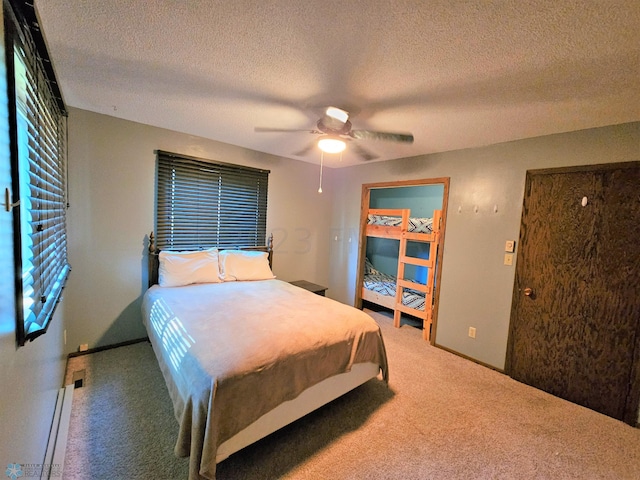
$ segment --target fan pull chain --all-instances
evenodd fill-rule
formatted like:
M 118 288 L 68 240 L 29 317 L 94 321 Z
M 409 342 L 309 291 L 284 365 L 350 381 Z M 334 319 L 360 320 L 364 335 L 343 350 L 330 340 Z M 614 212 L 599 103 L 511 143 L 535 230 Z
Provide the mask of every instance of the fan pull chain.
M 323 167 L 323 163 L 324 153 L 325 152 L 321 151 L 321 156 L 320 173 L 319 186 L 318 193 L 322 193 L 322 185 Z

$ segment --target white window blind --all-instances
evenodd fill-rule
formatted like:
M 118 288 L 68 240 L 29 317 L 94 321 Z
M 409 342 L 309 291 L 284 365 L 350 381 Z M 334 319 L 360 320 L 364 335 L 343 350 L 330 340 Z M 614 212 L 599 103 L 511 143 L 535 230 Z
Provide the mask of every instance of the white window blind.
M 265 245 L 268 180 L 269 171 L 265 170 L 219 162 L 213 162 L 157 150 L 157 203 L 156 236 L 157 245 L 160 249 L 175 250 L 193 250 L 212 247 L 226 248 Z
M 16 285 L 18 312 L 17 338 L 19 346 L 35 338 L 46 331 L 62 292 L 70 269 L 67 260 L 66 221 L 67 196 L 66 191 L 66 113 L 55 83 L 51 78 L 51 65 L 34 12 L 29 5 L 20 2 L 15 7 L 15 16 L 6 10 L 13 22 L 7 32 L 9 44 L 13 46 L 12 59 L 7 55 L 13 79 L 10 85 L 16 103 L 10 109 L 12 117 L 13 192 L 18 192 L 19 208 L 14 209 L 14 234 L 16 247 Z

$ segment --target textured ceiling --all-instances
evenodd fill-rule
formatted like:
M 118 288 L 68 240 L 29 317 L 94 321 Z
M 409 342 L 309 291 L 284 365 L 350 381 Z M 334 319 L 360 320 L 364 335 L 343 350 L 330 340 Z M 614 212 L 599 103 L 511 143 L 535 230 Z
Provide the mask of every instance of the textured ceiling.
M 310 1 L 287 0 L 35 0 L 66 104 L 74 107 L 183 132 L 286 157 L 318 163 L 320 155 L 316 148 L 305 157 L 295 156 L 316 137 L 308 133 L 255 133 L 254 127 L 313 129 L 324 106 L 333 105 L 350 111 L 354 129 L 414 133 L 415 141 L 411 145 L 364 139 L 357 143 L 384 160 L 491 144 L 512 140 L 640 120 L 640 2 L 636 0 L 483 0 L 475 1 L 339 0 Z M 335 158 L 324 159 L 331 167 L 362 163 L 349 146 L 340 164 Z

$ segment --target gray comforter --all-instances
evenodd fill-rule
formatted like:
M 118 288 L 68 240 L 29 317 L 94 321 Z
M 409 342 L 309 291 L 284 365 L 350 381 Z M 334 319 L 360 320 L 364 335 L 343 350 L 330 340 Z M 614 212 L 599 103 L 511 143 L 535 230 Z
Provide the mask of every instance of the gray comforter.
M 249 282 L 230 282 L 170 288 L 155 286 L 149 289 L 143 299 L 143 319 L 170 393 L 179 425 L 179 434 L 175 450 L 177 456 L 190 456 L 190 479 L 215 478 L 216 452 L 218 446 L 282 402 L 295 398 L 304 390 L 334 375 L 349 371 L 353 363 L 372 362 L 380 364 L 383 380 L 388 381 L 386 353 L 379 328 L 371 318 L 362 311 L 275 279 Z

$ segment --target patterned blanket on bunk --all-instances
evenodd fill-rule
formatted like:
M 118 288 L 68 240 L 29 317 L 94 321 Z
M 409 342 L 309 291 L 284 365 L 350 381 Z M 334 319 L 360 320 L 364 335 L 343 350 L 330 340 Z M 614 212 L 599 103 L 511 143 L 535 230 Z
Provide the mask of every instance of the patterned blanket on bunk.
M 395 297 L 396 293 L 396 278 L 390 275 L 385 274 L 376 270 L 375 273 L 369 273 L 364 276 L 364 282 L 363 284 L 366 289 L 371 290 L 383 295 Z M 411 289 L 403 288 L 402 304 L 413 309 L 425 311 L 425 297 L 424 293 Z
M 408 224 L 408 231 L 418 233 L 433 233 L 433 218 L 426 218 L 410 217 Z M 402 223 L 402 217 L 379 215 L 374 215 L 368 214 L 368 224 L 399 227 Z

